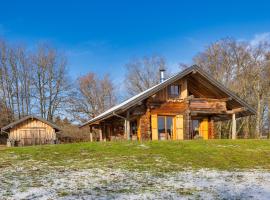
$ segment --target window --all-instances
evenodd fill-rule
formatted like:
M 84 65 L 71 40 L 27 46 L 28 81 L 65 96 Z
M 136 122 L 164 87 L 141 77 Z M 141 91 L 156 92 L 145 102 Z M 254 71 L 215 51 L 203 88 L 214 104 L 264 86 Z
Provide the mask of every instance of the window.
M 169 93 L 169 97 L 174 98 L 176 98 L 180 96 L 180 86 L 178 85 L 170 85 L 168 92 Z
M 161 140 L 172 139 L 173 129 L 173 117 L 169 116 L 158 116 L 158 136 L 159 140 Z

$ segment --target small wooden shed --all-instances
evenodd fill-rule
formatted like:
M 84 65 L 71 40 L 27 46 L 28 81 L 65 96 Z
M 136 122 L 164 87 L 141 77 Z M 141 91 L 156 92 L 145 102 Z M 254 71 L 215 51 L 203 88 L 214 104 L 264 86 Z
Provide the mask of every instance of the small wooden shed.
M 57 132 L 61 131 L 60 130 L 56 125 L 42 118 L 35 116 L 27 116 L 10 124 L 1 129 L 2 134 L 3 133 L 7 133 L 8 134 L 7 145 L 10 146 L 16 146 L 35 145 L 48 144 L 52 144 L 56 143 L 57 137 Z

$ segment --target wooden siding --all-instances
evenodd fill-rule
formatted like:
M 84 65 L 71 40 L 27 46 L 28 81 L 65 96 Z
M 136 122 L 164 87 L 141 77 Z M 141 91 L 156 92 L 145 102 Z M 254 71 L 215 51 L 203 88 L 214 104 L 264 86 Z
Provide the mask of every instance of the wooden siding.
M 187 81 L 186 79 L 182 79 L 173 83 L 172 85 L 179 85 L 180 87 L 180 92 L 178 97 L 170 98 L 168 94 L 168 92 L 170 85 L 164 88 L 158 92 L 154 95 L 152 97 L 152 101 L 155 102 L 163 102 L 172 100 L 177 99 L 183 99 L 187 97 L 188 95 L 187 85 Z
M 10 140 L 19 141 L 21 145 L 28 145 L 39 144 L 52 143 L 55 139 L 56 141 L 56 136 L 54 128 L 43 122 L 36 119 L 27 119 L 27 120 L 17 125 L 10 130 L 9 137 Z
M 222 113 L 227 111 L 226 104 L 226 100 L 218 99 L 213 99 L 199 98 L 195 98 L 190 100 L 190 110 L 193 111 L 199 111 L 213 113 Z
M 188 104 L 186 102 L 182 101 L 180 102 L 166 102 L 162 104 L 158 105 L 155 105 L 155 106 L 151 111 L 152 114 L 156 114 L 171 115 L 181 114 L 184 113 L 188 106 Z

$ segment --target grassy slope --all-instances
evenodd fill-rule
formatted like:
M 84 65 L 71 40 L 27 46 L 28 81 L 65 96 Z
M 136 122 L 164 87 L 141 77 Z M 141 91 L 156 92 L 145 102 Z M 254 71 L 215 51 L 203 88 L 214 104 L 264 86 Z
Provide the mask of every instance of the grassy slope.
M 270 170 L 270 140 L 238 140 L 234 141 L 230 140 L 218 140 L 200 141 L 196 141 L 162 142 L 143 142 L 145 143 L 129 142 L 85 143 L 58 145 L 37 146 L 33 147 L 11 148 L 0 150 L 0 168 L 4 168 L 10 166 L 17 166 L 28 161 L 35 165 L 35 163 L 45 163 L 52 168 L 56 168 L 62 166 L 72 169 L 77 169 L 90 168 L 100 166 L 114 168 L 121 168 L 133 170 L 160 171 L 158 172 L 181 170 L 185 168 L 191 168 L 195 169 L 202 168 L 208 168 L 225 170 L 244 169 L 254 169 L 260 168 Z

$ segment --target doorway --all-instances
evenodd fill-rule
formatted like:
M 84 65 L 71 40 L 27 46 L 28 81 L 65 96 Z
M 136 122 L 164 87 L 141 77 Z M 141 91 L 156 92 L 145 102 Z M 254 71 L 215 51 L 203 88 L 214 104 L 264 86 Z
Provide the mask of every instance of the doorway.
M 132 120 L 130 123 L 130 130 L 131 128 L 130 132 L 130 136 L 131 140 L 138 140 L 138 125 L 137 118 L 136 120 Z
M 200 138 L 205 139 L 207 140 L 209 137 L 209 124 L 208 119 L 209 118 L 206 117 L 202 118 L 192 119 L 191 128 L 190 139 L 196 139 Z

